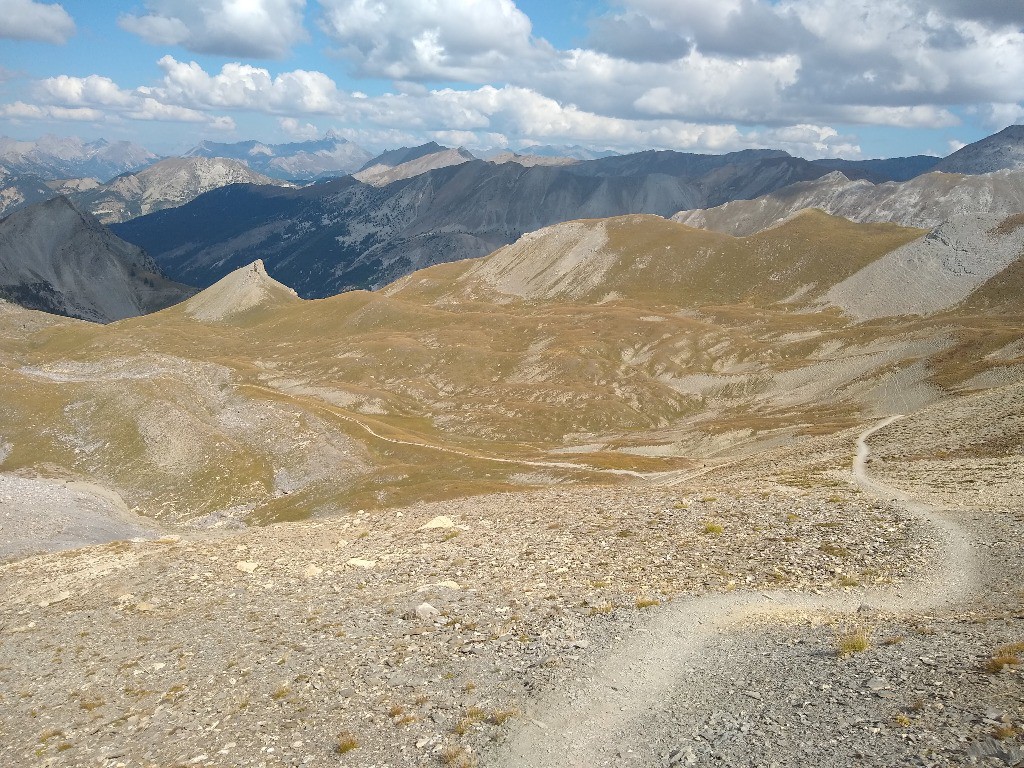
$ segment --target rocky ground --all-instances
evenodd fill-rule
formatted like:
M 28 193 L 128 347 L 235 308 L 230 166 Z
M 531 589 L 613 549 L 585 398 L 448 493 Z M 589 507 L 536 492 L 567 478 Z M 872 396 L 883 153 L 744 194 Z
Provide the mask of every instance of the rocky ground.
M 414 765 L 461 759 L 513 725 L 537 686 L 565 680 L 628 622 L 675 596 L 750 587 L 839 590 L 902 578 L 925 560 L 929 550 L 895 509 L 849 494 L 780 493 L 751 496 L 688 496 L 665 488 L 631 487 L 562 489 L 461 500 L 344 519 L 108 545 L 25 559 L 0 568 L 0 693 L 1 762 L 62 765 Z M 340 756 L 339 741 L 356 747 Z
M 982 597 L 965 607 L 897 614 L 871 609 L 849 617 L 811 609 L 716 628 L 718 640 L 690 659 L 643 671 L 660 685 L 656 704 L 628 702 L 642 713 L 599 734 L 553 730 L 542 705 L 556 694 L 575 701 L 623 646 L 642 654 L 694 600 L 741 601 L 766 594 L 858 604 L 864 591 L 892 589 L 925 573 L 944 552 L 929 530 L 897 506 L 854 490 L 833 458 L 853 451 L 847 434 L 829 451 L 762 468 L 760 483 L 736 477 L 721 494 L 713 474 L 676 486 L 554 487 L 544 491 L 473 498 L 259 529 L 188 531 L 154 540 L 114 543 L 27 558 L 0 566 L 0 764 L 61 766 L 319 766 L 508 765 L 504 750 L 525 734 L 538 733 L 555 754 L 574 739 L 622 742 L 606 761 L 590 765 L 1018 765 L 1024 714 L 1019 642 L 1024 641 L 1018 518 L 1002 510 L 976 509 L 964 521 L 985 564 Z M 854 630 L 865 630 L 866 649 L 839 652 Z

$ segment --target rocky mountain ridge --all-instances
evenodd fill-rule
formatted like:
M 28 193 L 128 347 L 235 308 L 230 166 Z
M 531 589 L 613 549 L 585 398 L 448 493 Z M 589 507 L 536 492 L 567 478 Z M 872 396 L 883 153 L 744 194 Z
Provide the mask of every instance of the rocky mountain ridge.
M 461 148 L 454 149 L 443 147 L 433 142 L 419 147 L 389 151 L 371 160 L 352 176 L 359 181 L 376 186 L 385 186 L 393 182 L 413 177 L 429 171 L 460 164 L 476 159 L 471 153 Z
M 126 141 L 110 142 L 102 139 L 88 142 L 76 137 L 59 137 L 52 135 L 46 135 L 34 141 L 22 141 L 0 136 L 0 164 L 17 173 L 33 174 L 47 180 L 89 177 L 105 180 L 120 174 L 141 168 L 158 159 L 157 155 L 138 145 Z
M 154 263 L 142 250 L 117 238 L 92 217 L 80 211 L 63 195 L 16 212 L 0 221 L 0 297 L 29 308 L 101 323 L 153 312 L 180 301 L 194 293 L 193 289 L 167 280 Z
M 932 172 L 904 182 L 888 182 L 876 185 L 866 180 L 853 181 L 837 170 L 814 180 L 796 183 L 751 200 L 733 200 L 716 207 L 681 211 L 673 216 L 675 220 L 691 226 L 710 229 L 738 236 L 750 235 L 781 223 L 799 211 L 814 208 L 855 221 L 866 222 L 891 222 L 906 226 L 932 228 L 959 214 L 974 213 L 1004 217 L 1024 210 L 1024 171 L 1005 170 L 988 174 L 966 175 Z
M 103 185 L 69 193 L 71 198 L 80 209 L 87 210 L 105 224 L 121 222 L 156 211 L 182 205 L 211 190 L 232 184 L 257 184 L 288 185 L 284 182 L 252 171 L 248 166 L 240 161 L 221 158 L 189 157 L 161 160 L 137 172 L 124 174 Z
M 221 157 L 243 161 L 253 170 L 264 175 L 283 180 L 306 181 L 349 174 L 356 171 L 372 158 L 371 154 L 357 144 L 329 133 L 324 139 L 278 144 L 269 144 L 257 141 L 246 141 L 234 143 L 222 143 L 205 141 L 185 153 L 182 157 Z
M 949 173 L 974 174 L 989 173 L 1002 170 L 1024 170 L 1024 125 L 1011 125 L 995 134 L 963 147 L 937 163 L 933 170 Z

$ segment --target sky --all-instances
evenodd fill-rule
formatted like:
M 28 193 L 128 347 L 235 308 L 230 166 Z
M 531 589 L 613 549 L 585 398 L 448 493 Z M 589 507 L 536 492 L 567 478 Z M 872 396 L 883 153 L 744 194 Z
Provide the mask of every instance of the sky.
M 133 141 L 161 154 L 181 153 L 202 140 L 283 142 L 316 138 L 331 131 L 372 151 L 432 141 L 478 150 L 573 144 L 620 151 L 659 149 L 715 153 L 768 146 L 800 156 L 862 158 L 948 153 L 1024 118 L 1024 2 L 1020 0 L 314 0 L 0 0 L 0 134 L 27 140 L 46 134 Z

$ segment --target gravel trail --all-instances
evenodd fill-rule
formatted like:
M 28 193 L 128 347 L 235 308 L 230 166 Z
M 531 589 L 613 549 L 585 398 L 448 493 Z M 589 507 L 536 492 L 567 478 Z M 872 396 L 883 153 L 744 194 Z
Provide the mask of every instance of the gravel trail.
M 691 690 L 701 679 L 714 679 L 723 651 L 751 624 L 771 620 L 763 632 L 770 633 L 780 623 L 817 617 L 853 616 L 867 614 L 915 615 L 967 601 L 980 590 L 985 569 L 971 533 L 950 514 L 910 500 L 896 490 L 866 476 L 869 436 L 901 417 L 895 415 L 860 433 L 853 468 L 854 478 L 863 491 L 880 499 L 897 499 L 909 514 L 935 533 L 940 550 L 934 567 L 914 580 L 894 587 L 818 595 L 778 591 L 749 593 L 739 592 L 680 600 L 658 609 L 651 620 L 621 632 L 616 642 L 583 678 L 549 694 L 526 714 L 520 727 L 483 759 L 486 766 L 529 768 L 595 768 L 599 766 L 697 764 L 694 752 L 684 761 L 670 749 L 672 722 L 659 728 L 655 721 L 678 692 L 689 688 L 688 699 L 709 712 L 729 707 L 709 690 Z M 744 694 L 752 702 L 776 693 L 770 690 L 757 691 L 759 680 L 753 679 Z M 801 670 L 789 670 L 797 678 Z

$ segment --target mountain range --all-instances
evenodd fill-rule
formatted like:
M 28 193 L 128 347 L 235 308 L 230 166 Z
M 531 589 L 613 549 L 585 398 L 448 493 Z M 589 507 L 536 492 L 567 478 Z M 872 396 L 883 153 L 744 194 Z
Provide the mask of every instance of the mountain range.
M 683 223 L 739 235 L 754 234 L 812 206 L 860 222 L 888 222 L 930 230 L 966 212 L 1000 219 L 1024 208 L 1024 170 L 1004 170 L 974 176 L 933 171 L 902 182 L 873 183 L 828 170 L 833 161 L 808 161 L 774 150 L 750 150 L 715 156 L 653 151 L 548 165 L 477 160 L 469 153 L 432 144 L 389 151 L 365 161 L 355 175 L 294 189 L 254 172 L 242 161 L 194 156 L 164 160 L 104 184 L 91 180 L 35 180 L 18 188 L 21 200 L 66 193 L 77 208 L 115 225 L 117 235 L 146 250 L 162 272 L 181 284 L 207 287 L 242 265 L 258 258 L 274 276 L 311 299 L 359 288 L 380 288 L 412 272 L 434 264 L 483 256 L 534 231 L 562 221 L 640 213 L 670 216 Z M 960 167 L 1014 166 L 1021 160 L 1022 132 L 1013 127 L 953 154 L 948 161 Z M 48 291 L 66 295 L 66 281 L 25 273 L 23 255 L 10 267 L 5 294 L 37 306 Z M 353 147 L 333 136 L 322 141 L 269 147 L 252 143 L 217 146 L 264 160 Z M 859 168 L 844 164 L 849 173 L 878 176 L 926 166 L 922 158 L 899 158 Z M 91 297 L 76 309 L 73 302 L 50 301 L 55 311 L 107 321 L 124 315 L 93 307 Z M 119 237 L 100 238 L 93 259 L 123 259 L 123 248 L 106 246 Z M 0 233 L 21 232 L 22 219 L 0 222 Z M 142 310 L 149 302 L 121 303 Z
M 476 160 L 436 169 L 377 188 L 349 177 L 293 191 L 239 185 L 216 190 L 183 206 L 115 225 L 117 235 L 146 249 L 173 279 L 203 288 L 251 260 L 262 259 L 272 275 L 295 288 L 303 297 L 322 297 L 353 288 L 378 288 L 414 270 L 437 263 L 482 256 L 532 230 L 569 219 L 606 217 L 628 213 L 652 213 L 667 217 L 680 209 L 741 195 L 756 195 L 808 177 L 814 178 L 827 172 L 805 161 L 770 152 L 746 152 L 720 156 L 694 156 L 677 153 L 649 153 L 582 162 L 574 165 L 525 167 L 515 163 L 497 164 Z
M 853 181 L 837 171 L 815 180 L 796 183 L 752 200 L 734 200 L 712 208 L 680 211 L 672 218 L 691 226 L 706 228 L 739 236 L 749 235 L 778 224 L 799 211 L 814 208 L 860 222 L 891 222 L 908 226 L 932 228 L 956 215 L 969 212 L 1005 216 L 1024 210 L 1024 170 L 1004 170 L 986 174 L 968 175 L 934 172 L 903 182 L 888 182 L 876 185 L 866 180 Z
M 267 144 L 256 141 L 248 141 L 233 143 L 221 143 L 205 141 L 185 153 L 184 157 L 228 158 L 243 161 L 254 171 L 273 178 L 285 180 L 310 180 L 349 174 L 361 168 L 372 156 L 369 152 L 350 141 L 329 133 L 324 139 L 282 144 Z
M 0 164 L 14 174 L 31 174 L 47 180 L 89 177 L 105 180 L 122 173 L 139 169 L 158 159 L 155 154 L 137 144 L 121 141 L 112 143 L 102 139 L 90 143 L 75 137 L 64 138 L 51 135 L 46 135 L 35 141 L 22 141 L 0 136 Z

